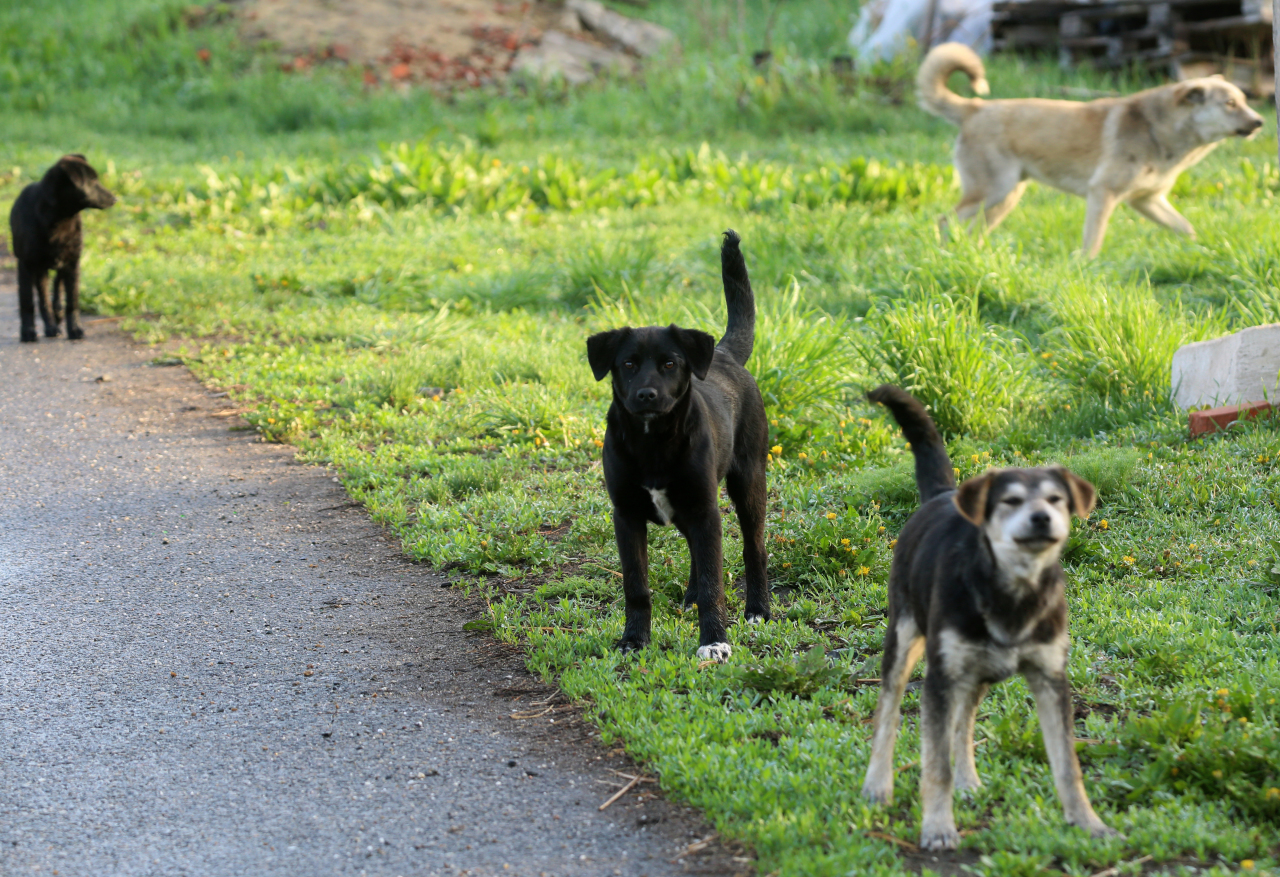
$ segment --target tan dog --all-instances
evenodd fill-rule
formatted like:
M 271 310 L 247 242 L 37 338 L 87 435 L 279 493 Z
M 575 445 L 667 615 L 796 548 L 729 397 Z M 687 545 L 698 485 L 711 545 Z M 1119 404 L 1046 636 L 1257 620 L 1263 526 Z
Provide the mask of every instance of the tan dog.
M 961 97 L 946 87 L 947 78 L 955 71 L 967 73 L 977 94 L 989 94 L 982 63 L 970 48 L 951 42 L 931 49 L 918 72 L 917 85 L 921 107 L 960 126 L 954 161 L 964 192 L 955 214 L 963 221 L 980 215 L 986 228 L 994 228 L 1014 209 L 1030 178 L 1088 200 L 1082 248 L 1091 258 L 1099 253 L 1111 213 L 1119 202 L 1125 202 L 1147 218 L 1194 239 L 1194 227 L 1166 201 L 1180 173 L 1204 158 L 1221 140 L 1232 136 L 1251 137 L 1263 126 L 1263 117 L 1249 108 L 1242 90 L 1218 76 L 1190 80 L 1121 97 L 1084 102 L 1027 98 L 988 101 Z M 947 219 L 940 223 L 945 238 Z

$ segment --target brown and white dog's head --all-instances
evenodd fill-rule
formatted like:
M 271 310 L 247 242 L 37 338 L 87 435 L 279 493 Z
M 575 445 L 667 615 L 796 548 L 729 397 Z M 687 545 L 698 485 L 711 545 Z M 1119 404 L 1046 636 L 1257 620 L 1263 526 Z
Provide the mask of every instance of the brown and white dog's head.
M 1058 561 L 1070 531 L 1071 515 L 1087 518 L 1094 506 L 1097 493 L 1091 484 L 1062 467 L 995 470 L 968 480 L 959 486 L 952 500 L 962 516 L 983 530 L 989 541 L 1003 580 L 1016 586 L 1034 586 L 1044 568 Z
M 1234 136 L 1252 138 L 1264 125 L 1263 117 L 1249 107 L 1244 93 L 1236 86 L 1219 75 L 1184 81 L 1174 88 L 1174 100 L 1177 107 L 1189 115 L 1193 125 L 1204 143 L 1208 143 Z

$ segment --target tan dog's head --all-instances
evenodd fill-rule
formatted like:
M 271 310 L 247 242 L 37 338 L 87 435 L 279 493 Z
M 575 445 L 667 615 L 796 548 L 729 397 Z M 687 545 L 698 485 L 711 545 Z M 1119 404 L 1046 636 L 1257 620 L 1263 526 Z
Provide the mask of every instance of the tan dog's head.
M 1250 138 L 1262 128 L 1264 123 L 1262 116 L 1249 107 L 1244 93 L 1236 86 L 1219 75 L 1189 80 L 1175 87 L 1174 95 L 1175 105 L 1189 115 L 1196 130 L 1205 143 L 1213 142 L 1232 136 Z
M 996 470 L 965 481 L 953 497 L 953 502 L 962 515 L 985 532 L 1004 579 L 1020 585 L 1034 585 L 1045 567 L 1057 562 L 1069 534 L 1071 514 L 1086 518 L 1094 507 L 1096 492 L 1091 484 L 1061 466 L 1048 468 Z

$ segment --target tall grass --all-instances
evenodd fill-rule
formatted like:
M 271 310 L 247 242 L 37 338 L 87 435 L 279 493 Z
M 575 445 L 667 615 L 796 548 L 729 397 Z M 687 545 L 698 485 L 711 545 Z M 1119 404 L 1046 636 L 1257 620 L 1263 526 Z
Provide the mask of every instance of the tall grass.
M 1042 398 L 1042 388 L 1033 375 L 1032 362 L 1023 343 L 981 321 L 976 297 L 964 300 L 945 295 L 933 300 L 907 300 L 882 309 L 867 316 L 867 331 L 856 336 L 855 345 L 877 378 L 899 384 L 921 400 L 944 435 L 993 437 L 1009 424 L 1019 410 L 1033 406 Z

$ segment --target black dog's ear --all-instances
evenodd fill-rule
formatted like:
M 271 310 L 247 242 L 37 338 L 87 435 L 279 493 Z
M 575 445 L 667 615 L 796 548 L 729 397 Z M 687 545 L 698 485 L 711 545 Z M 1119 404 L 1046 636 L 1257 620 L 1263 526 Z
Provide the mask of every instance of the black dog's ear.
M 1199 85 L 1191 85 L 1181 91 L 1177 98 L 1179 103 L 1194 104 L 1204 104 L 1206 97 L 1206 93 L 1204 87 Z
M 596 380 L 600 381 L 609 374 L 613 367 L 619 347 L 631 329 L 624 328 L 598 333 L 586 339 L 588 360 Z
M 1063 483 L 1067 489 L 1071 502 L 1071 512 L 1083 519 L 1087 518 L 1095 507 L 1096 499 L 1096 491 L 1093 485 L 1085 479 L 1081 478 L 1062 466 L 1055 466 L 1050 469 Z
M 962 516 L 977 526 L 982 526 L 986 519 L 986 508 L 993 473 L 988 473 L 981 476 L 969 479 L 962 483 L 953 497 L 953 502 Z
M 671 324 L 669 330 L 681 348 L 693 374 L 699 379 L 705 379 L 713 361 L 716 343 L 714 337 L 707 333 L 697 330 L 683 329 Z

